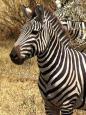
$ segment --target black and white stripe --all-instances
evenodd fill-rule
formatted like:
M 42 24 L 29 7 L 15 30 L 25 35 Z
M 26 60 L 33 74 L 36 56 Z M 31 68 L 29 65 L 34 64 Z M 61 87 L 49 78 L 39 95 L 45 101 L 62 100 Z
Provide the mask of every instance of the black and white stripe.
M 60 20 L 61 22 L 61 23 L 68 32 L 72 40 L 79 39 L 83 41 L 84 40 L 86 40 L 86 22 L 82 21 L 83 22 L 78 21 L 74 21 L 65 19 L 64 20 Z
M 23 31 L 22 31 L 18 40 L 15 44 L 15 45 L 10 55 L 13 62 L 19 63 L 18 62 L 18 61 L 33 57 L 35 55 L 37 55 L 38 64 L 40 73 L 38 85 L 43 98 L 45 103 L 45 106 L 46 114 L 51 115 L 59 115 L 61 110 L 62 115 L 70 115 L 73 113 L 73 109 L 75 108 L 79 108 L 83 104 L 84 98 L 84 85 L 85 85 L 84 81 L 86 74 L 86 54 L 77 51 L 69 48 L 69 41 L 70 37 L 68 33 L 60 22 L 55 15 L 45 8 L 44 8 L 40 5 L 39 5 L 34 9 L 36 10 L 32 13 L 32 17 L 29 23 L 30 24 L 25 24 L 28 26 L 24 26 Z M 14 54 L 17 54 L 16 59 Z M 33 15 L 35 13 L 34 17 Z

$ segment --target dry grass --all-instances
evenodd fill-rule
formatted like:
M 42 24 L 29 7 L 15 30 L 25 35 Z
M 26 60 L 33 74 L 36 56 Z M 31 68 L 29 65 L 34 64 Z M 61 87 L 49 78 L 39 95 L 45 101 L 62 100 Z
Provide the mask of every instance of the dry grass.
M 35 61 L 34 60 L 34 59 L 31 60 L 26 62 L 25 64 L 21 66 L 17 66 L 11 62 L 10 58 L 9 57 L 9 53 L 11 49 L 13 42 L 9 41 L 3 41 L 5 42 L 0 41 L 0 115 L 46 115 L 43 113 L 44 109 L 44 108 L 42 104 L 43 102 L 40 95 L 37 85 L 38 73 L 38 69 Z
M 9 53 L 12 47 L 13 43 L 12 41 L 0 41 L 0 115 L 45 115 L 44 109 L 43 102 L 41 97 L 37 86 L 38 74 L 38 68 L 36 63 L 36 59 L 33 59 L 29 61 L 25 62 L 25 64 L 21 66 L 18 66 L 12 63 L 9 57 Z M 75 115 L 86 115 L 86 112 L 82 111 L 78 111 L 73 114 Z
M 0 31 L 4 36 L 4 37 L 8 39 L 9 38 L 16 38 L 16 36 L 18 36 L 20 32 L 19 30 L 21 29 L 19 29 L 25 21 L 25 16 L 23 14 L 21 7 L 22 3 L 23 4 L 27 5 L 25 6 L 29 5 L 29 0 L 1 0 L 0 3 L 1 4 L 0 11 Z
M 33 10 L 34 6 L 34 1 L 30 0 L 0 0 L 0 5 L 1 3 L 0 10 L 0 32 L 4 34 L 2 35 L 6 36 L 4 37 L 8 39 L 9 38 L 16 38 L 17 35 L 18 37 L 20 30 L 19 32 L 19 27 L 20 29 L 23 23 L 24 23 L 26 18 L 25 17 L 22 11 L 21 6 L 22 4 L 23 6 L 23 4 L 27 6 L 29 5 L 31 9 L 32 8 Z M 45 1 L 46 0 L 40 0 L 36 0 L 37 3 L 42 3 L 44 2 L 43 1 L 45 2 L 44 3 L 47 3 L 52 0 L 47 0 L 47 2 L 46 2 Z

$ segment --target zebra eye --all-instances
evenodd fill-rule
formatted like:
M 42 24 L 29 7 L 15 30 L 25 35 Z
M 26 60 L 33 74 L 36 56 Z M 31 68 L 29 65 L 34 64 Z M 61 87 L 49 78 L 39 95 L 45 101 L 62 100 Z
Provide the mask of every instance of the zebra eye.
M 34 30 L 30 33 L 37 35 L 38 33 L 38 31 Z

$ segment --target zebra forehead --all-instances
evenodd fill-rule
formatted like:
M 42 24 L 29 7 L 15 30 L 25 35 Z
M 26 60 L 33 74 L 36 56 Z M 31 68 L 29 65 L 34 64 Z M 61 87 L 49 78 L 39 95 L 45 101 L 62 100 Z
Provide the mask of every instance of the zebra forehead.
M 20 31 L 22 32 L 22 31 L 26 29 L 26 30 L 30 28 L 31 28 L 31 22 L 30 21 L 26 21 L 26 22 L 22 27 Z

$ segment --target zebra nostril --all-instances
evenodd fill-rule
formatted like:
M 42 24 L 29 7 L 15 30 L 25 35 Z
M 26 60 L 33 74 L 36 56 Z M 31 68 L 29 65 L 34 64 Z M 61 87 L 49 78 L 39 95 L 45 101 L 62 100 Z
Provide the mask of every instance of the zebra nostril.
M 18 50 L 15 48 L 13 48 L 9 56 L 10 56 L 12 62 L 13 62 L 18 65 L 19 65 L 23 64 L 24 60 L 24 59 L 20 57 Z
M 10 57 L 16 59 L 18 58 L 18 55 L 16 51 L 14 50 L 16 49 L 13 49 L 10 54 Z
M 16 58 L 18 57 L 17 54 L 12 54 L 11 52 L 10 57 L 15 59 Z

